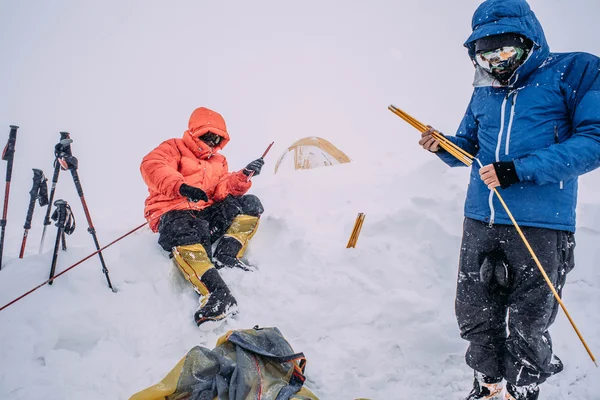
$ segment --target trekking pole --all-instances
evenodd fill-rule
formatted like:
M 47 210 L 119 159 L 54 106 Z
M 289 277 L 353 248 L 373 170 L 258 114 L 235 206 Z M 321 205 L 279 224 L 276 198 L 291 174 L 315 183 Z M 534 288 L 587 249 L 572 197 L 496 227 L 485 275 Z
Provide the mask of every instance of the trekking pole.
M 16 142 L 17 129 L 20 127 L 14 125 L 10 125 L 9 138 L 2 155 L 2 160 L 7 161 L 6 180 L 4 204 L 2 218 L 0 222 L 1 231 L 0 236 L 0 270 L 2 266 L 3 248 L 4 244 L 7 219 L 8 203 L 9 200 L 10 188 Z
M 57 262 L 60 243 L 63 239 L 65 234 L 72 234 L 75 228 L 75 221 L 70 207 L 66 201 L 58 199 L 54 204 L 57 208 L 51 218 L 56 222 L 58 229 L 56 237 L 48 284 L 52 286 Z
M 106 278 L 109 288 L 114 292 L 116 292 L 112 285 L 103 255 L 100 250 L 101 246 L 100 246 L 87 204 L 77 170 L 78 168 L 78 161 L 76 157 L 72 156 L 72 152 L 70 144 L 72 140 L 67 145 L 63 146 L 57 159 L 63 169 L 68 169 L 71 173 L 76 189 L 81 201 L 82 205 L 88 224 L 88 231 L 92 236 L 95 246 L 98 251 L 98 255 L 102 266 L 102 271 Z M 70 134 L 67 132 L 61 132 L 61 138 L 63 135 L 70 140 Z
M 69 146 L 72 141 L 69 136 L 69 134 L 65 132 L 60 132 L 61 138 L 59 143 L 55 147 L 55 152 L 54 171 L 52 181 L 51 189 L 49 199 L 49 204 L 53 204 L 53 200 L 55 195 L 56 188 L 61 168 L 61 164 L 59 163 L 58 158 L 62 151 L 65 147 Z M 50 206 L 48 208 L 44 220 L 44 225 L 39 251 L 40 255 L 43 251 L 44 244 L 46 233 L 47 227 L 51 224 L 50 217 L 52 211 Z M 63 250 L 66 250 L 66 243 L 67 242 L 63 241 Z
M 48 198 L 47 179 L 44 175 L 43 171 L 38 169 L 33 169 L 34 176 L 33 177 L 33 184 L 30 192 L 30 201 L 24 227 L 24 233 L 20 251 L 19 258 L 23 258 L 29 231 L 30 229 L 36 201 L 38 201 L 41 207 L 48 205 Z
M 501 203 L 508 215 L 533 259 L 548 286 L 567 317 L 574 330 L 597 368 L 598 366 L 596 360 L 582 335 L 567 310 L 566 306 L 549 278 L 535 253 L 509 209 L 497 189 L 495 187 L 493 191 Z M 483 166 L 479 159 L 471 155 L 436 131 L 434 131 L 433 137 L 440 142 L 440 146 L 466 165 L 469 166 L 476 160 L 481 168 Z M 389 105 L 388 109 L 423 133 L 429 128 L 393 105 Z
M 270 150 L 274 143 L 274 141 L 270 143 L 270 144 L 267 148 L 263 154 L 260 158 L 264 159 L 265 158 L 267 154 Z M 251 171 L 247 178 L 247 181 L 250 181 L 251 177 L 254 175 L 254 171 Z

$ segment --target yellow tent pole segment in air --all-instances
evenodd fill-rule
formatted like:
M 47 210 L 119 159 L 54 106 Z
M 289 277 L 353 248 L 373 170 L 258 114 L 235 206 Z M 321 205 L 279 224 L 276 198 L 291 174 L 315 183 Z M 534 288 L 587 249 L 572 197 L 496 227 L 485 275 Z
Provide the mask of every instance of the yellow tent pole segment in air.
M 509 209 L 497 189 L 495 187 L 493 191 L 499 200 L 516 229 L 542 275 L 557 301 L 563 310 L 568 319 L 580 340 L 594 363 L 598 367 L 596 360 L 590 349 L 569 313 L 564 303 L 549 278 L 535 253 Z M 441 147 L 460 161 L 469 167 L 475 159 L 482 168 L 483 166 L 476 158 L 446 138 L 439 132 L 433 130 L 432 136 L 440 142 Z M 390 105 L 388 109 L 420 131 L 421 133 L 426 131 L 430 128 L 423 124 L 408 114 L 394 106 Z

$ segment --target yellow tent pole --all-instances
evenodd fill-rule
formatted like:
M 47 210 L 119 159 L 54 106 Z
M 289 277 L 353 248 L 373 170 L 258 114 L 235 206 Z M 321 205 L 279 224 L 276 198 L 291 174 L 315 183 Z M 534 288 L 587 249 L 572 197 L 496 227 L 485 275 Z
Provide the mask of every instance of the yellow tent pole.
M 359 213 L 356 219 L 350 238 L 346 247 L 347 248 L 355 248 L 365 217 L 365 213 Z
M 566 307 L 541 264 L 539 260 L 509 209 L 496 188 L 493 189 L 493 190 L 512 222 L 540 271 L 547 284 L 564 312 L 579 338 L 597 368 L 598 366 L 595 358 L 582 335 L 568 312 Z

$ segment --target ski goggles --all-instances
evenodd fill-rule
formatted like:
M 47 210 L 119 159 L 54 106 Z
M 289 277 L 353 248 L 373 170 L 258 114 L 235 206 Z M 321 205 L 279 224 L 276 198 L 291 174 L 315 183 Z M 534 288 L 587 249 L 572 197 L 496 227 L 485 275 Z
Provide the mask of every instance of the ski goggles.
M 507 46 L 489 51 L 480 52 L 476 54 L 475 59 L 478 65 L 488 72 L 495 71 L 501 71 L 513 68 L 522 59 L 525 52 L 522 48 L 514 46 Z
M 217 145 L 221 142 L 222 138 L 222 137 L 212 132 L 208 132 L 203 135 L 199 137 L 199 139 L 213 147 Z

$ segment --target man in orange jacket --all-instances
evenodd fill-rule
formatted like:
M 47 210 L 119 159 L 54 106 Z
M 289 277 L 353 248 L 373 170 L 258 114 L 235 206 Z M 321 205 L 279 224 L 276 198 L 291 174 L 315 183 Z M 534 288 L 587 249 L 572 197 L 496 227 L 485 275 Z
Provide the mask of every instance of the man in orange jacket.
M 226 158 L 218 153 L 230 140 L 224 119 L 216 112 L 203 107 L 196 109 L 191 115 L 188 128 L 181 139 L 169 139 L 145 156 L 140 167 L 143 178 L 149 189 L 149 195 L 145 203 L 145 216 L 152 230 L 159 233 L 159 244 L 168 251 L 183 274 L 201 296 L 201 305 L 193 317 L 198 325 L 204 322 L 221 320 L 233 312 L 237 302 L 216 269 L 226 267 L 249 269 L 240 259 L 245 251 L 248 242 L 255 232 L 260 216 L 264 210 L 259 199 L 253 195 L 244 195 L 251 187 L 250 177 L 258 175 L 264 163 L 262 158 L 253 161 L 240 171 L 229 172 Z M 213 256 L 211 246 L 220 239 Z

